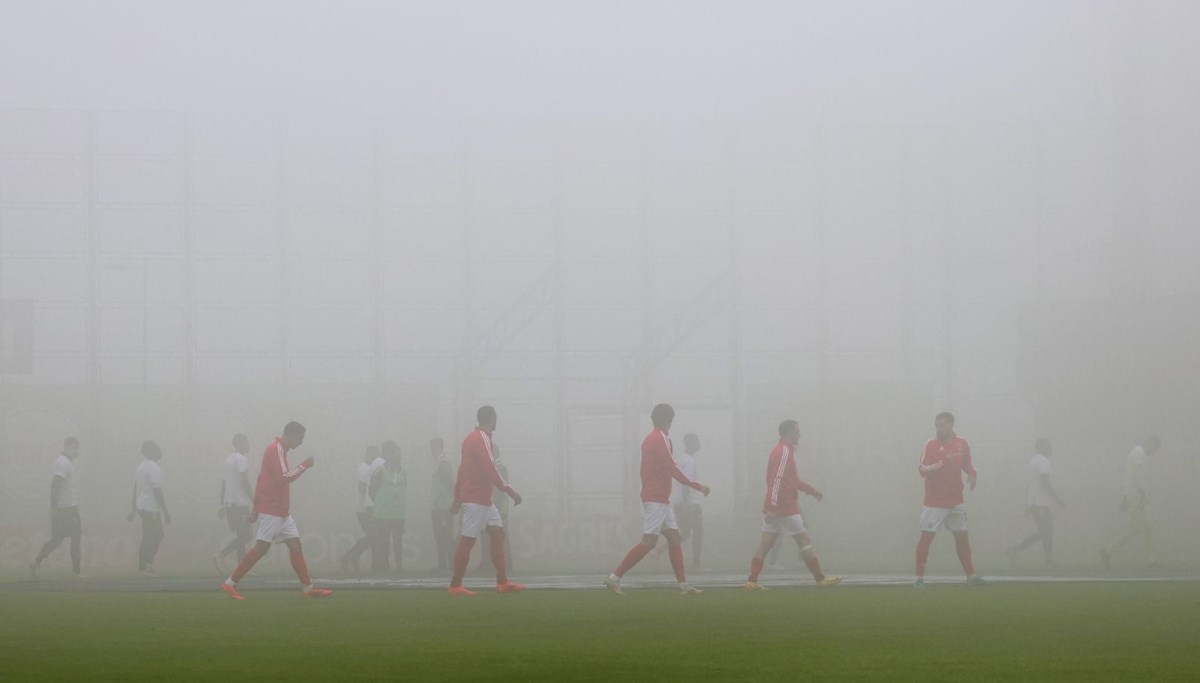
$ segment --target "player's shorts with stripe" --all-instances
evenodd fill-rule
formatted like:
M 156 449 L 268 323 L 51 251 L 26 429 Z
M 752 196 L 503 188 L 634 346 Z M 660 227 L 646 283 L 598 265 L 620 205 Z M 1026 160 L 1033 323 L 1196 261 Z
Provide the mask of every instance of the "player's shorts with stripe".
M 292 516 L 283 517 L 271 515 L 259 514 L 255 540 L 271 543 L 278 543 L 301 536 Z
M 668 503 L 643 502 L 644 512 L 643 535 L 657 535 L 668 529 L 679 531 L 679 527 L 674 507 Z
M 919 522 L 920 532 L 935 532 L 943 527 L 952 531 L 967 531 L 967 517 L 964 505 L 961 504 L 953 508 L 923 507 Z
M 503 520 L 496 506 L 492 505 L 488 506 L 471 503 L 463 503 L 461 514 L 461 535 L 470 538 L 476 538 L 483 532 L 486 527 L 494 527 L 503 528 Z
M 763 533 L 781 534 L 792 536 L 806 532 L 806 526 L 803 517 L 799 514 L 787 516 L 772 516 L 764 515 L 762 529 Z

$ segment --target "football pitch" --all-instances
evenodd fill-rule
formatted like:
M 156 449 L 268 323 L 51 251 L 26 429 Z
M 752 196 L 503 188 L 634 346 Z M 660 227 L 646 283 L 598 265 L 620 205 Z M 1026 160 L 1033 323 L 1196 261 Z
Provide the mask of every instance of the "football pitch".
M 451 680 L 716 680 L 729 681 L 862 679 L 941 681 L 984 680 L 1195 680 L 1200 677 L 1200 582 L 1001 584 L 978 588 L 938 584 L 921 591 L 908 587 L 781 588 L 759 594 L 718 587 L 699 596 L 681 597 L 668 588 L 637 588 L 621 598 L 602 590 L 531 590 L 515 596 L 484 593 L 472 598 L 452 598 L 437 590 L 342 590 L 325 600 L 305 600 L 298 591 L 246 590 L 247 600 L 237 604 L 217 591 L 135 592 L 30 592 L 0 589 L 0 680 L 348 680 L 352 679 Z

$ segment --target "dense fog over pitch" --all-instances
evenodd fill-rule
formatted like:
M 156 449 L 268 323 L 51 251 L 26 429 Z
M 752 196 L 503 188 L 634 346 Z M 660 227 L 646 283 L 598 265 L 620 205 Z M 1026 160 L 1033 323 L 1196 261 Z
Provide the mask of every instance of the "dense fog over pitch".
M 707 565 L 741 567 L 758 531 L 766 463 L 781 419 L 801 423 L 800 475 L 826 492 L 824 502 L 802 501 L 825 562 L 908 572 L 923 488 L 916 464 L 937 412 L 952 409 L 980 467 L 979 487 L 966 498 L 981 570 L 1004 565 L 1003 550 L 1030 531 L 1022 518 L 1027 463 L 1039 436 L 1053 441 L 1055 482 L 1069 506 L 1059 519 L 1059 561 L 1084 567 L 1126 522 L 1118 508 L 1128 451 L 1151 434 L 1163 440 L 1148 469 L 1163 561 L 1185 568 L 1199 562 L 1191 484 L 1200 474 L 1200 304 L 1198 172 L 1200 168 L 1199 7 L 1190 2 L 654 3 L 131 3 L 3 2 L 0 17 L 0 570 L 17 571 L 44 540 L 51 466 L 65 436 L 80 437 L 79 488 L 86 564 L 117 573 L 132 566 L 137 527 L 124 522 L 142 441 L 159 443 L 173 517 L 161 553 L 162 569 L 189 573 L 225 537 L 216 513 L 222 464 L 235 432 L 249 435 L 251 468 L 288 420 L 302 421 L 316 466 L 292 493 L 313 565 L 330 567 L 355 536 L 355 469 L 368 446 L 395 439 L 409 475 L 406 560 L 414 570 L 431 564 L 429 438 L 444 436 L 453 460 L 480 404 L 496 405 L 504 463 L 526 501 L 510 515 L 516 567 L 605 571 L 637 534 L 637 451 L 655 402 L 676 406 L 675 447 L 689 431 L 700 435 L 699 478 L 714 489 L 704 503 Z M 955 572 L 951 542 L 935 544 L 933 567 Z M 1113 561 L 1140 566 L 1135 551 Z

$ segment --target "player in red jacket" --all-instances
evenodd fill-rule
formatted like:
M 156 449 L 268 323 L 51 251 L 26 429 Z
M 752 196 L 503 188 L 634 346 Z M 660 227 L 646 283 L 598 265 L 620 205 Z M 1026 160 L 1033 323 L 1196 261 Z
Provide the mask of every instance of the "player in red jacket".
M 988 582 L 975 573 L 967 529 L 967 518 L 965 510 L 963 476 L 966 475 L 970 489 L 975 490 L 978 472 L 973 464 L 968 442 L 954 432 L 955 417 L 950 412 L 941 412 L 935 418 L 936 438 L 927 441 L 918 470 L 925 481 L 924 505 L 919 523 L 921 534 L 916 551 L 916 576 L 915 587 L 923 589 L 925 569 L 931 545 L 938 529 L 945 527 L 953 532 L 957 554 L 970 585 L 983 585 Z
M 703 591 L 690 585 L 686 579 L 679 527 L 670 498 L 673 479 L 708 496 L 711 488 L 690 479 L 677 467 L 673 457 L 673 445 L 668 436 L 675 414 L 671 405 L 659 404 L 653 410 L 651 416 L 654 428 L 643 442 L 641 450 L 641 497 L 644 512 L 642 540 L 631 549 L 619 565 L 603 583 L 617 595 L 624 595 L 620 584 L 622 576 L 655 547 L 659 534 L 667 538 L 670 559 L 681 593 L 685 595 L 697 594 Z
M 310 456 L 295 467 L 288 467 L 288 453 L 303 443 L 306 429 L 298 422 L 288 422 L 282 435 L 265 449 L 256 486 L 252 510 L 248 522 L 258 521 L 255 546 L 245 554 L 230 577 L 221 584 L 221 589 L 235 600 L 244 600 L 236 585 L 270 549 L 272 544 L 282 542 L 288 546 L 292 566 L 303 588 L 305 597 L 318 598 L 332 595 L 331 590 L 316 587 L 312 584 L 301 546 L 298 529 L 290 513 L 290 485 L 314 465 L 314 458 Z
M 819 560 L 813 549 L 798 502 L 799 493 L 803 492 L 815 498 L 819 503 L 823 498 L 823 493 L 798 477 L 795 452 L 801 436 L 798 421 L 786 420 L 779 425 L 780 442 L 770 453 L 766 477 L 767 492 L 764 500 L 762 534 L 760 543 L 751 561 L 751 570 L 744 590 L 767 590 L 758 583 L 758 577 L 763 567 L 764 559 L 776 542 L 779 535 L 785 533 L 792 536 L 800 550 L 800 555 L 819 586 L 832 586 L 841 582 L 841 577 L 827 576 L 822 572 Z
M 462 585 L 472 549 L 479 535 L 486 530 L 491 540 L 490 549 L 492 562 L 496 570 L 498 593 L 515 593 L 525 590 L 526 585 L 509 581 L 506 575 L 506 565 L 504 548 L 505 532 L 502 519 L 492 499 L 493 488 L 499 489 L 512 499 L 514 506 L 521 504 L 521 497 L 497 472 L 491 437 L 497 425 L 497 414 L 493 406 L 483 406 L 477 410 L 477 428 L 464 439 L 461 452 L 462 457 L 456 478 L 452 514 L 458 514 L 461 509 L 460 537 L 454 557 L 453 575 L 449 590 L 450 595 L 469 596 L 478 594 Z

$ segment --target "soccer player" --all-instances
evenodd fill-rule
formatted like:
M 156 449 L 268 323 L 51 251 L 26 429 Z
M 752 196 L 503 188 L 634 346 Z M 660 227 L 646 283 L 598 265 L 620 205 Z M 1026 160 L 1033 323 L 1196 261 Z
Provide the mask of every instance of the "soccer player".
M 504 480 L 496 469 L 492 446 L 492 437 L 497 425 L 497 414 L 493 406 L 483 406 L 477 410 L 477 427 L 464 439 L 461 450 L 462 456 L 456 480 L 452 513 L 457 514 L 461 509 L 460 536 L 454 557 L 453 575 L 448 594 L 459 596 L 469 596 L 478 594 L 464 587 L 462 583 L 476 539 L 485 529 L 491 538 L 491 557 L 496 570 L 498 593 L 513 593 L 525 590 L 525 585 L 509 581 L 507 577 L 504 549 L 505 541 L 505 530 L 498 510 L 493 503 L 493 488 L 498 488 L 510 497 L 515 505 L 521 504 L 521 496 Z
M 825 575 L 812 545 L 798 502 L 799 493 L 803 492 L 813 497 L 819 502 L 823 500 L 823 494 L 813 486 L 799 478 L 796 465 L 795 450 L 801 438 L 799 423 L 794 420 L 784 420 L 778 428 L 780 440 L 769 456 L 766 477 L 766 494 L 764 499 L 762 534 L 759 545 L 751 561 L 751 571 L 743 589 L 750 591 L 766 589 L 757 583 L 765 558 L 782 534 L 790 535 L 795 541 L 801 557 L 812 574 L 818 586 L 826 587 L 838 584 L 843 580 L 839 577 Z
M 294 467 L 288 467 L 288 453 L 302 445 L 306 431 L 302 425 L 293 421 L 285 426 L 282 436 L 273 441 L 264 452 L 259 476 L 256 485 L 250 522 L 258 521 L 255 545 L 245 554 L 232 574 L 221 585 L 221 590 L 235 600 L 244 600 L 236 585 L 270 549 L 273 543 L 282 542 L 288 546 L 292 566 L 301 584 L 305 598 L 322 598 L 332 594 L 331 590 L 315 587 L 310 578 L 296 524 L 290 513 L 290 486 L 306 471 L 314 465 L 314 458 L 310 456 Z
M 620 582 L 623 576 L 654 548 L 660 534 L 667 539 L 669 558 L 682 595 L 700 594 L 701 590 L 690 585 L 686 579 L 679 526 L 669 498 L 673 479 L 708 496 L 711 488 L 687 477 L 676 465 L 673 455 L 673 445 L 668 435 L 676 413 L 670 405 L 660 403 L 652 410 L 651 417 L 654 428 L 644 440 L 641 449 L 641 499 L 643 503 L 643 538 L 629 552 L 604 582 L 609 589 L 619 595 L 624 595 Z
M 405 528 L 406 506 L 407 474 L 401 466 L 401 450 L 396 442 L 389 440 L 384 443 L 382 447 L 384 466 L 378 476 L 379 481 L 372 510 L 374 521 L 373 525 L 376 532 L 376 544 L 372 552 L 372 570 L 377 573 L 385 573 L 389 570 L 388 563 L 389 549 L 394 550 L 396 574 L 402 573 L 403 537 Z
M 941 412 L 935 418 L 936 437 L 927 442 L 919 466 L 919 474 L 925 479 L 925 492 L 924 505 L 919 523 L 921 533 L 916 552 L 916 588 L 925 588 L 924 575 L 930 548 L 937 531 L 944 526 L 953 532 L 957 553 L 969 585 L 986 585 L 987 581 L 975 573 L 969 541 L 965 508 L 963 475 L 966 475 L 970 489 L 975 490 L 978 472 L 973 464 L 968 442 L 954 432 L 955 418 L 950 412 Z
M 703 542 L 703 519 L 700 498 L 695 490 L 674 480 L 672 488 L 671 502 L 675 509 L 682 542 L 691 541 L 692 563 L 696 571 L 708 571 L 699 563 Z M 698 480 L 698 464 L 695 456 L 701 449 L 699 437 L 692 432 L 683 436 L 684 453 L 676 458 L 677 466 L 686 477 L 692 480 Z
M 170 523 L 171 518 L 162 489 L 163 473 L 158 463 L 162 456 L 161 449 L 155 441 L 145 441 L 140 449 L 144 459 L 136 469 L 131 508 L 127 518 L 129 522 L 138 516 L 141 520 L 142 538 L 139 548 L 139 573 L 147 579 L 156 576 L 153 563 L 164 534 L 163 525 Z
M 382 470 L 384 462 L 378 447 L 371 445 L 366 448 L 363 462 L 359 463 L 357 470 L 358 492 L 356 515 L 363 534 L 356 542 L 340 559 L 342 570 L 348 573 L 352 567 L 356 574 L 359 570 L 359 559 L 363 553 L 374 548 L 377 542 L 377 536 L 373 511 L 375 488 L 378 482 L 378 475 Z
M 77 578 L 85 578 L 81 571 L 81 519 L 79 514 L 74 465 L 74 461 L 79 457 L 79 441 L 72 436 L 64 440 L 62 453 L 53 462 L 50 495 L 51 537 L 41 548 L 34 561 L 29 564 L 29 568 L 35 580 L 41 564 L 61 543 L 64 539 L 70 538 L 70 553 L 73 575 Z
M 235 554 L 238 562 L 246 552 L 246 548 L 253 536 L 253 531 L 247 519 L 249 515 L 253 497 L 253 490 L 248 476 L 249 462 L 247 455 L 249 448 L 248 438 L 243 434 L 236 434 L 232 441 L 233 451 L 224 462 L 221 486 L 221 506 L 218 512 L 218 517 L 226 520 L 229 529 L 234 535 L 220 551 L 213 555 L 212 561 L 219 575 L 226 575 L 222 563 L 225 557 Z
M 1154 455 L 1161 447 L 1161 442 L 1157 436 L 1151 436 L 1133 448 L 1127 457 L 1124 493 L 1120 510 L 1126 514 L 1128 519 L 1128 530 L 1119 538 L 1101 550 L 1099 554 L 1106 568 L 1111 568 L 1111 556 L 1114 551 L 1120 548 L 1140 534 L 1143 538 L 1147 569 L 1159 566 L 1155 557 L 1154 532 L 1148 509 L 1149 499 L 1147 490 L 1146 467 L 1147 458 Z
M 440 437 L 435 437 L 430 442 L 430 450 L 434 463 L 434 472 L 432 477 L 430 513 L 434 540 L 438 559 L 435 571 L 444 571 L 450 569 L 451 548 L 453 543 L 453 516 L 450 511 L 454 501 L 454 491 L 455 481 L 453 471 L 449 461 L 444 452 L 444 440 Z
M 1051 566 L 1053 559 L 1053 539 L 1054 523 L 1052 505 L 1057 505 L 1061 510 L 1066 505 L 1051 483 L 1051 469 L 1050 458 L 1053 452 L 1052 445 L 1048 439 L 1040 438 L 1035 443 L 1035 453 L 1029 462 L 1026 478 L 1025 501 L 1026 516 L 1032 518 L 1035 526 L 1035 532 L 1008 550 L 1006 554 L 1010 563 L 1014 562 L 1017 554 L 1041 540 L 1046 565 Z

